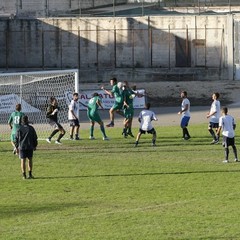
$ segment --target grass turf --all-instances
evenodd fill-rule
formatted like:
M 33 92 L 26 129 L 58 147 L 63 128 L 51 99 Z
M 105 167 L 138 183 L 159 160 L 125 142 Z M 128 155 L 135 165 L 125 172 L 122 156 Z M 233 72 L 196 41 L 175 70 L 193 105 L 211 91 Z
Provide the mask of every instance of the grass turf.
M 182 141 L 180 127 L 157 127 L 157 147 L 151 147 L 151 135 L 142 135 L 138 148 L 134 148 L 134 138 L 125 139 L 121 137 L 121 128 L 112 128 L 107 131 L 111 141 L 102 141 L 100 131 L 96 128 L 96 140 L 88 140 L 88 130 L 81 131 L 82 141 L 64 141 L 62 145 L 49 144 L 40 140 L 38 149 L 35 153 L 34 158 L 33 180 L 22 180 L 21 176 L 19 159 L 12 154 L 10 142 L 0 142 L 1 175 L 0 220 L 0 239 L 94 239 L 196 239 L 240 239 L 240 233 L 238 221 L 240 212 L 238 207 L 240 194 L 238 185 L 240 169 L 240 163 L 234 163 L 232 149 L 230 149 L 230 164 L 224 164 L 224 151 L 221 145 L 210 145 L 211 138 L 204 124 L 189 126 L 192 137 L 189 141 Z M 238 148 L 238 137 L 235 142 Z M 237 128 L 237 137 L 239 132 Z

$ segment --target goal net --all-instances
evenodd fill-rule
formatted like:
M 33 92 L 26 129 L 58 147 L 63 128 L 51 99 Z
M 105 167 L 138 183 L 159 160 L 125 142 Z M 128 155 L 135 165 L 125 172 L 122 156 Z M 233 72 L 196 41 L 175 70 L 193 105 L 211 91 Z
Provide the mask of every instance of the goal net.
M 4 74 L 0 74 L 0 140 L 10 140 L 10 135 L 11 131 L 7 124 L 10 114 L 15 110 L 16 104 L 21 103 L 22 107 L 22 112 L 29 116 L 29 121 L 33 122 L 33 125 L 37 132 L 39 139 L 45 139 L 49 134 L 51 127 L 48 123 L 46 117 L 46 111 L 51 95 L 57 98 L 59 106 L 61 110 L 58 115 L 59 121 L 64 127 L 68 122 L 68 105 L 70 100 L 69 97 L 69 92 L 78 92 L 79 87 L 78 84 L 78 70 L 75 69 L 71 70 L 47 71 L 14 73 Z

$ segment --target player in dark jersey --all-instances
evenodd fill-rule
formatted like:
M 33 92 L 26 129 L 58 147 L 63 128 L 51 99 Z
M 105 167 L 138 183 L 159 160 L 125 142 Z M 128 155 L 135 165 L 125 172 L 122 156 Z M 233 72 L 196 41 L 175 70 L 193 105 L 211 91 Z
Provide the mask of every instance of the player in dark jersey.
M 19 155 L 19 157 L 21 160 L 21 167 L 23 178 L 24 179 L 26 179 L 26 159 L 28 159 L 28 170 L 29 174 L 28 179 L 30 179 L 34 178 L 32 174 L 33 162 L 32 163 L 33 155 L 33 151 L 35 151 L 38 144 L 36 131 L 33 127 L 29 125 L 28 117 L 25 115 L 22 120 L 22 124 L 18 130 L 16 134 L 15 143 L 16 150 Z
M 50 125 L 53 127 L 54 127 L 54 129 L 50 135 L 46 140 L 49 143 L 51 143 L 51 140 L 53 136 L 59 132 L 61 132 L 60 133 L 56 141 L 54 142 L 57 144 L 61 144 L 60 139 L 65 135 L 65 131 L 61 124 L 58 121 L 58 113 L 59 109 L 57 100 L 55 97 L 51 97 L 50 100 L 50 104 L 47 109 L 47 113 L 46 116 Z

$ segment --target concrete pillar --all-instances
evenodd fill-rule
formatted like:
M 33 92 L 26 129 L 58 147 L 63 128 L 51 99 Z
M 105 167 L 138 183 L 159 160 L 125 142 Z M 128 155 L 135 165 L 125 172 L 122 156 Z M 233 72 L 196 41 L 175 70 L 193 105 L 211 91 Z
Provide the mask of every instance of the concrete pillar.
M 231 14 L 230 13 L 227 17 L 227 30 L 228 28 L 227 35 L 227 53 L 228 71 L 228 79 L 230 80 L 234 80 L 234 42 L 233 40 L 234 36 L 233 19 L 233 15 Z

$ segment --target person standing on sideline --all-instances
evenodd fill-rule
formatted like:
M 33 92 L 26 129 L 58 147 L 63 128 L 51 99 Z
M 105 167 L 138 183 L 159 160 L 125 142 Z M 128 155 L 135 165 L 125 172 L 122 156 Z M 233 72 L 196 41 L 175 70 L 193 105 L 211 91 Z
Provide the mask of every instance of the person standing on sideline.
M 89 101 L 87 109 L 87 115 L 90 121 L 90 135 L 89 139 L 93 140 L 95 139 L 94 134 L 94 126 L 96 121 L 100 126 L 100 129 L 102 133 L 103 137 L 103 140 L 109 140 L 107 136 L 106 135 L 104 125 L 98 112 L 98 108 L 100 107 L 103 109 L 101 102 L 101 98 L 100 98 L 98 93 L 94 93 L 92 97 Z
M 210 133 L 213 139 L 214 140 L 210 143 L 213 144 L 217 144 L 219 141 L 219 135 L 215 134 L 214 130 L 213 129 L 217 130 L 219 126 L 219 121 L 221 109 L 220 106 L 220 101 L 218 100 L 220 95 L 218 92 L 216 92 L 212 94 L 212 99 L 213 101 L 211 105 L 210 111 L 207 115 L 207 119 L 208 117 L 210 119 L 209 123 L 208 130 Z
M 235 144 L 235 131 L 236 126 L 234 118 L 230 115 L 228 115 L 228 109 L 227 107 L 223 107 L 222 110 L 222 115 L 219 120 L 219 126 L 217 130 L 217 134 L 220 135 L 220 131 L 222 130 L 223 140 L 223 144 L 222 144 L 225 149 L 225 160 L 222 162 L 227 163 L 229 162 L 229 146 L 232 146 L 233 151 L 235 159 L 235 162 L 239 162 L 238 159 L 237 154 L 237 150 Z
M 21 168 L 23 179 L 26 179 L 26 160 L 28 157 L 28 170 L 29 176 L 28 174 L 28 179 L 32 179 L 34 178 L 32 174 L 33 164 L 33 151 L 35 151 L 38 144 L 38 138 L 35 129 L 31 126 L 29 125 L 28 116 L 24 115 L 22 120 L 22 124 L 18 130 L 16 134 L 15 146 L 19 155 L 19 157 L 21 160 Z
M 60 133 L 56 141 L 54 142 L 57 144 L 61 144 L 60 139 L 65 135 L 65 131 L 61 124 L 58 121 L 58 113 L 59 109 L 57 100 L 55 97 L 51 97 L 50 100 L 50 104 L 47 109 L 47 113 L 46 116 L 48 119 L 50 125 L 54 127 L 54 129 L 50 135 L 46 140 L 49 143 L 51 143 L 51 140 L 53 136 L 59 132 L 61 132 Z
M 78 93 L 73 93 L 73 99 L 71 101 L 69 106 L 68 117 L 70 124 L 70 140 L 80 140 L 79 135 L 79 130 L 80 126 L 79 119 L 79 105 L 78 100 L 79 98 Z M 75 138 L 73 138 L 73 136 L 75 133 Z
M 145 109 L 141 111 L 139 115 L 138 120 L 140 122 L 140 126 L 139 131 L 137 135 L 135 143 L 135 147 L 137 147 L 141 136 L 142 134 L 146 134 L 146 132 L 153 135 L 152 138 L 152 146 L 156 146 L 156 132 L 151 122 L 154 121 L 152 120 L 156 121 L 158 120 L 154 112 L 150 110 L 149 110 L 151 105 L 149 104 L 151 103 L 147 103 L 145 106 Z
M 190 102 L 188 98 L 187 97 L 187 93 L 186 91 L 182 91 L 180 97 L 181 95 L 182 100 L 181 107 L 181 111 L 178 112 L 179 116 L 181 114 L 182 116 L 180 125 L 182 129 L 183 135 L 183 139 L 186 140 L 190 139 L 190 135 L 187 128 L 190 118 Z
M 21 104 L 16 104 L 15 111 L 11 113 L 11 114 L 8 120 L 8 123 L 11 130 L 11 138 L 10 136 L 12 147 L 13 145 L 13 154 L 16 154 L 15 139 L 16 133 L 19 128 L 20 128 L 23 116 L 24 116 L 24 113 L 21 112 Z
M 110 91 L 106 90 L 103 85 L 102 87 L 100 88 L 108 94 L 108 95 L 116 97 L 115 98 L 115 102 L 114 104 L 109 111 L 110 119 L 110 123 L 105 126 L 108 127 L 114 127 L 114 116 L 115 112 L 123 116 L 122 110 L 123 106 L 123 101 L 122 90 L 118 87 L 117 83 L 117 79 L 116 78 L 112 78 L 111 80 L 110 78 L 110 83 L 112 87 L 112 90 Z

